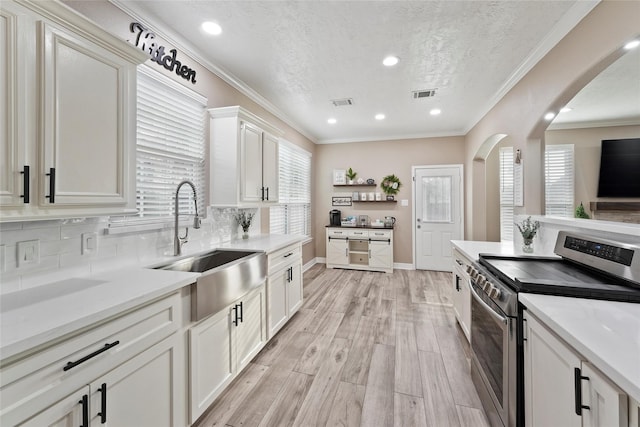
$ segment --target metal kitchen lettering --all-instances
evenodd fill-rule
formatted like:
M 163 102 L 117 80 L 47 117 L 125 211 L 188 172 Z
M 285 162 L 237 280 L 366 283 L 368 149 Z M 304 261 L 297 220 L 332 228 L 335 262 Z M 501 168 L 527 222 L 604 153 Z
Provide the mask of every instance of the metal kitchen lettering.
M 174 49 L 169 50 L 169 54 L 165 53 L 165 46 L 159 46 L 155 41 L 155 34 L 142 26 L 140 23 L 134 22 L 130 26 L 131 33 L 137 33 L 135 41 L 135 45 L 143 51 L 151 55 L 151 61 L 155 62 L 162 66 L 169 71 L 174 71 L 179 76 L 195 84 L 196 82 L 196 71 L 184 65 L 176 59 L 178 50 Z

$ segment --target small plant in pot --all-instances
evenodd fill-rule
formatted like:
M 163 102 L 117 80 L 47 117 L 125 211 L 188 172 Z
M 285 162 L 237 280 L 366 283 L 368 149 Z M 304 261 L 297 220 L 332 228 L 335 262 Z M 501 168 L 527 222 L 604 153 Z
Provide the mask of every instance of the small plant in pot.
M 532 221 L 530 216 L 519 224 L 515 223 L 521 234 L 523 239 L 523 245 L 522 250 L 526 253 L 533 253 L 533 239 L 536 235 L 540 225 L 538 221 Z
M 252 213 L 247 213 L 243 211 L 242 212 L 235 214 L 234 217 L 237 223 L 242 227 L 243 231 L 242 239 L 248 239 L 249 236 L 248 233 L 254 214 Z
M 349 185 L 353 185 L 354 183 L 354 181 L 357 175 L 357 174 L 351 167 L 347 170 L 346 175 L 348 179 L 348 183 Z

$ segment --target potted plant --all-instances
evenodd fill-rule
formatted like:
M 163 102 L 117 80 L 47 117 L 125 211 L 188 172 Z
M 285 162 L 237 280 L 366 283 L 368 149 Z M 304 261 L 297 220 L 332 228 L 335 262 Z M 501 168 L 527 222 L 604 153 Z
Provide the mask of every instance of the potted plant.
M 532 221 L 530 215 L 527 219 L 523 220 L 521 224 L 515 223 L 518 228 L 522 236 L 523 240 L 523 245 L 522 250 L 526 253 L 533 253 L 533 239 L 536 235 L 540 225 L 538 221 Z
M 234 217 L 237 223 L 242 227 L 243 231 L 242 239 L 248 239 L 249 235 L 248 236 L 248 231 L 251 225 L 251 222 L 254 216 L 254 213 L 247 213 L 243 211 L 242 212 L 235 214 Z
M 393 174 L 384 177 L 381 182 L 381 187 L 382 191 L 386 194 L 386 199 L 391 201 L 394 200 L 394 195 L 396 195 L 401 187 L 402 184 L 398 177 Z
M 586 219 L 590 219 L 590 217 L 587 213 L 582 203 L 582 201 L 579 206 L 576 208 L 575 213 L 575 217 L 578 218 Z
M 349 185 L 353 185 L 354 183 L 354 181 L 357 175 L 357 174 L 351 167 L 347 170 L 346 175 L 348 179 L 348 183 Z

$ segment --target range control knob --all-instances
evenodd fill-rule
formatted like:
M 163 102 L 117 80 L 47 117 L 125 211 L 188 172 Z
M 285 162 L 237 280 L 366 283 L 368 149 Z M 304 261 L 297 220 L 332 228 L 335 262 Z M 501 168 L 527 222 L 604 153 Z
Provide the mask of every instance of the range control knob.
M 483 289 L 488 295 L 494 287 L 493 284 L 488 281 L 483 285 Z
M 499 299 L 501 295 L 501 290 L 498 288 L 494 286 L 489 293 L 489 296 L 493 299 Z
M 484 285 L 487 281 L 486 277 L 482 275 L 477 275 L 479 276 L 475 279 L 476 283 L 479 287 L 483 287 Z
M 470 265 L 469 264 L 466 268 L 466 270 L 467 274 L 471 274 L 475 269 Z

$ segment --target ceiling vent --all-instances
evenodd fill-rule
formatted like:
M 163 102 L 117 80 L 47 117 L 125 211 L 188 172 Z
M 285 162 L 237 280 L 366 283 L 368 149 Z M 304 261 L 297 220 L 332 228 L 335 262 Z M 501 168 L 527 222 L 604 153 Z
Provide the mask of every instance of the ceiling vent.
M 433 97 L 436 95 L 436 89 L 424 89 L 426 90 L 421 90 L 413 91 L 412 93 L 413 99 L 419 99 Z
M 335 107 L 348 106 L 353 105 L 353 99 L 351 98 L 345 98 L 343 99 L 337 99 L 331 100 L 331 102 Z

